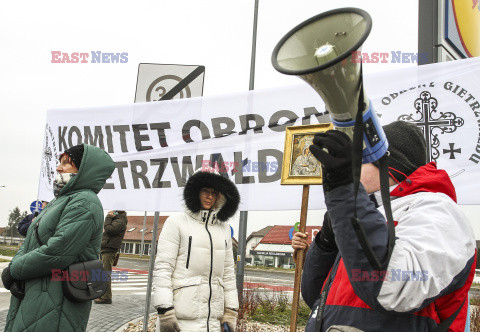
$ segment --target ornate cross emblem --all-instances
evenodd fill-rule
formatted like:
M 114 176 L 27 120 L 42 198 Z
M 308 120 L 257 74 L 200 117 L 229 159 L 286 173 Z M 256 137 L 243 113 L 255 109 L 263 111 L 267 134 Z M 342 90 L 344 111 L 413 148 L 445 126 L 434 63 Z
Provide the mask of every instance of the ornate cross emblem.
M 440 153 L 438 149 L 440 145 L 439 134 L 451 133 L 455 132 L 458 128 L 464 125 L 464 121 L 462 117 L 457 117 L 453 112 L 443 112 L 437 111 L 438 104 L 437 99 L 431 96 L 430 92 L 424 90 L 416 100 L 415 99 L 414 106 L 417 112 L 399 116 L 398 120 L 407 121 L 415 124 L 422 129 L 426 139 L 427 144 L 427 157 L 428 161 L 436 161 L 440 157 Z

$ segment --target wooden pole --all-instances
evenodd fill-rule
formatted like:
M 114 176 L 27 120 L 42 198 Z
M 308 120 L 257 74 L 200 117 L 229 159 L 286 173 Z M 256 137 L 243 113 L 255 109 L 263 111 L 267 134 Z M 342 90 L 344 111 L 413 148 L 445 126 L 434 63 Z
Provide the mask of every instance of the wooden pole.
M 290 326 L 290 332 L 295 332 L 297 327 L 297 321 L 299 301 L 301 277 L 303 268 L 303 264 L 305 255 L 305 250 L 299 250 L 297 253 L 297 258 L 295 271 L 294 288 L 292 303 L 291 319 Z M 306 223 L 308 207 L 309 191 L 309 185 L 303 185 L 302 203 L 301 207 L 300 224 L 299 232 L 305 233 L 306 229 Z

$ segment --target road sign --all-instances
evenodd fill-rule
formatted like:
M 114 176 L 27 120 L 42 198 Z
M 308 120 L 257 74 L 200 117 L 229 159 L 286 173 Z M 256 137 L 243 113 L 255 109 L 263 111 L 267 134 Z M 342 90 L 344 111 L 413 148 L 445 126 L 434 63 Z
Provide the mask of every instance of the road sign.
M 293 233 L 295 229 L 295 227 L 292 227 L 289 232 L 289 237 L 291 241 L 293 238 Z
M 33 201 L 30 206 L 30 209 L 32 213 L 38 212 L 39 214 L 42 210 L 42 202 L 39 200 L 35 200 L 37 201 Z

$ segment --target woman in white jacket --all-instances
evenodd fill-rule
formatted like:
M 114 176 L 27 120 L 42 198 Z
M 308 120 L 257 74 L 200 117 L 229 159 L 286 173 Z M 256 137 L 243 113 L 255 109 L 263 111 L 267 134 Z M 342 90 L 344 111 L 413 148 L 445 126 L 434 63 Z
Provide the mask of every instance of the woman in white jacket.
M 210 332 L 221 331 L 221 327 L 226 323 L 230 331 L 235 331 L 238 303 L 230 227 L 226 221 L 236 213 L 240 199 L 238 191 L 233 182 L 217 173 L 198 171 L 188 178 L 184 191 L 185 212 L 168 218 L 164 225 L 159 239 L 157 256 L 154 269 L 153 288 L 154 286 L 153 303 L 159 313 L 160 332 L 181 331 L 206 331 Z

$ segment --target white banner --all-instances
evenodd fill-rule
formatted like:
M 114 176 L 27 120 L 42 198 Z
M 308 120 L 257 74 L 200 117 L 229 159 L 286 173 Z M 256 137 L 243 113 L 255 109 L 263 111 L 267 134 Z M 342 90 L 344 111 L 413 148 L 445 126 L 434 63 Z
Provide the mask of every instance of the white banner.
M 97 108 L 48 110 L 44 149 L 39 186 L 39 199 L 52 200 L 52 187 L 58 155 L 66 149 L 82 142 L 98 146 L 108 151 L 116 163 L 116 169 L 99 195 L 105 209 L 148 211 L 182 211 L 182 191 L 186 177 L 194 170 L 215 160 L 237 185 L 241 194 L 241 210 L 283 210 L 300 209 L 302 186 L 280 186 L 280 176 L 286 126 L 329 122 L 321 99 L 305 82 L 293 86 L 228 95 Z M 479 188 L 480 162 L 480 58 L 415 67 L 365 76 L 365 88 L 383 125 L 399 119 L 415 123 L 425 131 L 431 158 L 452 177 L 460 204 L 480 204 Z M 322 186 L 311 186 L 309 209 L 324 208 Z

